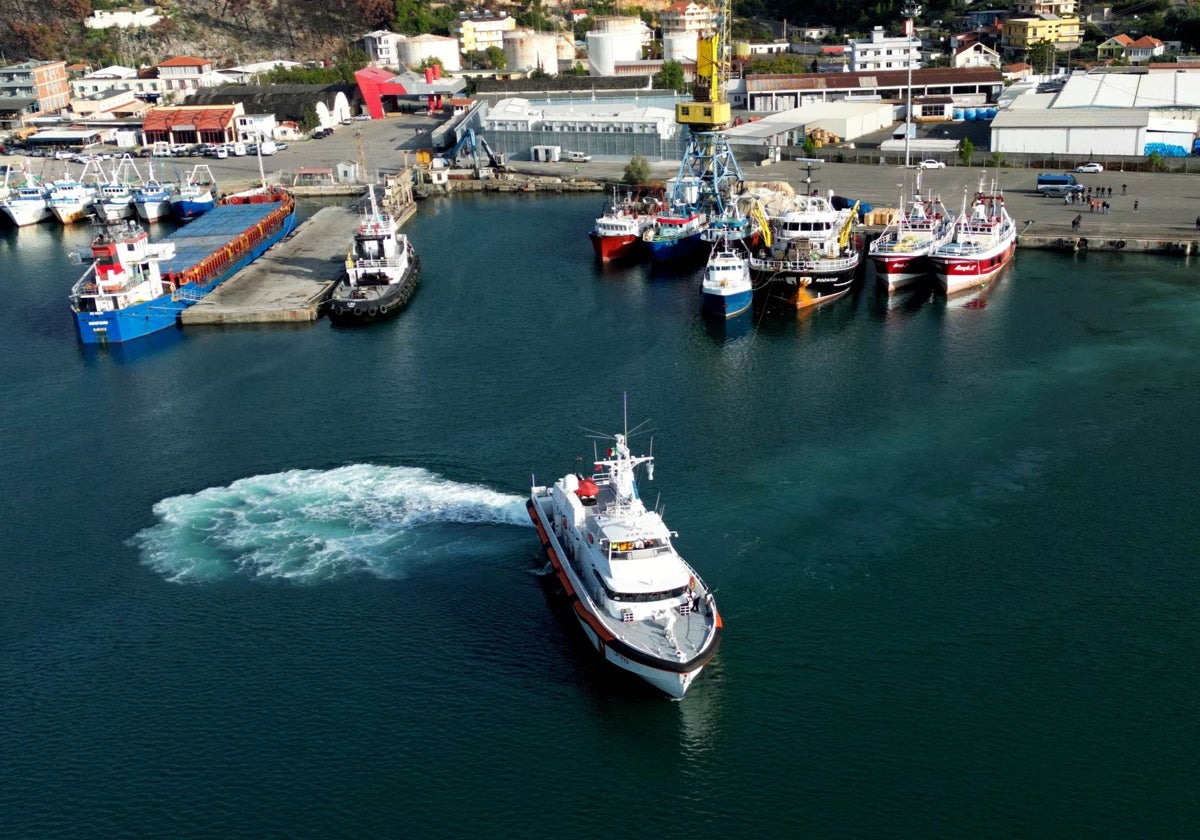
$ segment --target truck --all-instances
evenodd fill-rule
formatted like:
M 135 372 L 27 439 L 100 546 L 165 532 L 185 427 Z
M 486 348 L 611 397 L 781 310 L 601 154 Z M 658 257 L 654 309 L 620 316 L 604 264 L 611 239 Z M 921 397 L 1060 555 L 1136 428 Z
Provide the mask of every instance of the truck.
M 582 163 L 586 163 L 591 161 L 591 156 L 581 151 L 572 151 L 568 150 L 563 153 L 563 159 L 569 162 Z

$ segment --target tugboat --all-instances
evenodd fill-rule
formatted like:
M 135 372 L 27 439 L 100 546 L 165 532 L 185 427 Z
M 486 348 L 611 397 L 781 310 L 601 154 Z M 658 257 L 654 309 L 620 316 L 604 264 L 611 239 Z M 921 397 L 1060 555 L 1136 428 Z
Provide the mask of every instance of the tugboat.
M 591 478 L 569 473 L 549 487 L 534 484 L 527 507 L 558 583 L 584 633 L 603 659 L 637 676 L 672 697 L 681 698 L 719 648 L 723 625 L 711 590 L 676 551 L 671 539 L 676 535 L 664 523 L 658 511 L 647 510 L 640 497 L 634 472 L 644 463 L 648 480 L 653 478 L 653 456 L 633 456 L 627 444 L 628 432 L 612 436 L 613 445 L 606 458 L 597 458 Z
M 706 266 L 702 287 L 702 306 L 705 311 L 721 317 L 731 318 L 745 311 L 752 305 L 753 287 L 748 256 L 736 246 L 731 246 L 730 241 L 727 237 L 713 251 Z
M 419 283 L 420 261 L 407 237 L 398 233 L 395 219 L 388 213 L 378 210 L 372 185 L 369 189 L 369 205 L 362 218 L 346 260 L 346 276 L 335 288 L 329 301 L 328 312 L 332 321 L 343 323 L 366 323 L 394 315 L 406 306 Z

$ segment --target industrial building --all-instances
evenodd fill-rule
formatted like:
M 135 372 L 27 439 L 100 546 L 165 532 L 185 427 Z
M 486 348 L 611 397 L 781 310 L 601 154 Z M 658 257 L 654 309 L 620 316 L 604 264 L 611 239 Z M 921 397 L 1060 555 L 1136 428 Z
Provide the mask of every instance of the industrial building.
M 882 101 L 901 102 L 906 98 L 909 70 L 887 70 L 867 73 L 838 73 L 751 75 L 737 83 L 737 89 L 731 91 L 731 101 L 751 111 L 772 112 L 785 110 L 816 102 L 877 99 Z M 980 104 L 996 100 L 1004 86 L 1001 71 L 991 68 L 924 68 L 911 71 L 912 97 L 948 96 L 957 101 Z
M 1059 93 L 1027 93 L 1018 97 L 992 121 L 990 146 L 994 151 L 1093 156 L 1139 156 L 1147 154 L 1147 148 L 1174 148 L 1184 153 L 1190 153 L 1200 117 L 1200 71 L 1179 70 L 1174 65 L 1153 65 L 1149 68 L 1119 68 L 1072 75 Z
M 895 121 L 894 108 L 891 104 L 878 101 L 868 102 L 839 101 L 810 104 L 767 116 L 759 120 L 736 125 L 725 132 L 732 147 L 752 147 L 759 152 L 771 147 L 801 145 L 809 134 L 832 135 L 843 141 L 851 141 L 889 126 Z
M 515 97 L 501 100 L 492 105 L 483 102 L 478 110 L 478 125 L 492 148 L 507 155 L 511 159 L 528 159 L 532 147 L 552 145 L 597 156 L 626 161 L 634 154 L 640 154 L 650 160 L 677 159 L 682 155 L 681 132 L 675 120 L 674 105 L 676 97 L 648 97 L 583 100 L 533 100 Z

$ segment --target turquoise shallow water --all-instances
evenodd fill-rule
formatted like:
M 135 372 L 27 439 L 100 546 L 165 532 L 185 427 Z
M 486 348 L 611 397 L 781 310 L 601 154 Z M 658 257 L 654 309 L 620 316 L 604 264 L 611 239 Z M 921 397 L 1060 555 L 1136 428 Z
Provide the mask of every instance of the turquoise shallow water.
M 1194 738 L 1198 674 L 1197 465 L 1200 297 L 1194 264 L 1124 255 L 1070 258 L 1021 252 L 1011 273 L 980 295 L 943 300 L 919 290 L 887 301 L 866 290 L 801 320 L 770 318 L 717 326 L 699 316 L 699 277 L 593 266 L 585 235 L 596 200 L 516 196 L 427 203 L 407 229 L 423 257 L 425 281 L 409 312 L 368 331 L 315 327 L 194 330 L 120 352 L 85 353 L 75 342 L 65 296 L 78 270 L 64 256 L 87 232 L 0 229 L 5 306 L 0 309 L 0 460 L 6 480 L 0 520 L 0 836 L 460 836 L 482 830 L 509 837 L 724 829 L 740 835 L 1185 835 L 1196 822 Z M 541 586 L 536 539 L 521 510 L 531 472 L 549 481 L 592 453 L 581 427 L 618 430 L 624 392 L 633 422 L 650 417 L 659 469 L 643 494 L 660 500 L 688 558 L 717 589 L 728 632 L 721 653 L 681 703 L 666 701 L 600 668 Z

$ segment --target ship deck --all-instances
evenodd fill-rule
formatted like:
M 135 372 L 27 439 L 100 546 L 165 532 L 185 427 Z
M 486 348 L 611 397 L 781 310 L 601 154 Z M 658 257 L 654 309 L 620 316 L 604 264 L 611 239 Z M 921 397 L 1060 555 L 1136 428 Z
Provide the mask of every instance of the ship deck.
M 195 265 L 232 242 L 245 231 L 264 219 L 279 206 L 274 203 L 259 204 L 221 205 L 183 225 L 162 240 L 175 244 L 175 257 L 160 262 L 160 268 L 164 275 L 171 271 L 179 273 Z

